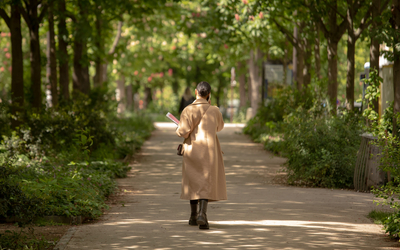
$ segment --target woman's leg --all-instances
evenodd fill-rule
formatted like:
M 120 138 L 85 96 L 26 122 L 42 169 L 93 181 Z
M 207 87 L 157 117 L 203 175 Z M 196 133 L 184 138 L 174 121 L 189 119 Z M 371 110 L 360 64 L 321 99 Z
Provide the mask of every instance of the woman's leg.
M 206 213 L 207 213 L 207 211 L 208 199 L 200 199 L 200 205 L 199 214 L 197 218 L 197 224 L 199 225 L 199 229 L 209 229 L 209 226 Z
M 197 218 L 198 214 L 197 212 L 198 204 L 198 200 L 190 200 L 191 213 L 189 221 L 189 225 L 194 225 L 194 226 L 198 225 L 197 222 Z

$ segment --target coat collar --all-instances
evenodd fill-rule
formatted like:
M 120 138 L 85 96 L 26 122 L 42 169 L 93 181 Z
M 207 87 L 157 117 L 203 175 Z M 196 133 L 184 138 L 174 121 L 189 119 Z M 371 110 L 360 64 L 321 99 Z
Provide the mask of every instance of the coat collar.
M 197 99 L 191 104 L 195 105 L 204 104 L 208 104 L 208 101 L 205 99 L 199 98 L 201 99 Z

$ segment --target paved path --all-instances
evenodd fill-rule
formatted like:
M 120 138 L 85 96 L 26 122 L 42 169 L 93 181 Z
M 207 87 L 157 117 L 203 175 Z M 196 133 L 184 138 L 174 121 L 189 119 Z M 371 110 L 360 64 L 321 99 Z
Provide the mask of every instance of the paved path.
M 227 127 L 219 134 L 225 161 L 228 196 L 228 201 L 210 203 L 208 214 L 211 230 L 200 230 L 196 227 L 187 225 L 190 211 L 188 202 L 180 200 L 181 158 L 175 154 L 175 149 L 181 140 L 175 136 L 174 128 L 159 123 L 158 128 L 150 139 L 144 144 L 137 163 L 128 178 L 118 180 L 121 188 L 126 190 L 123 200 L 126 204 L 112 207 L 102 219 L 95 223 L 79 226 L 66 249 L 253 249 L 393 249 L 399 246 L 396 242 L 387 239 L 378 225 L 373 224 L 364 216 L 376 206 L 372 204 L 373 195 L 366 193 L 358 193 L 353 191 L 294 187 L 279 184 L 281 176 L 276 174 L 285 160 L 278 157 L 273 157 L 258 144 L 252 143 L 246 136 L 239 134 L 241 128 Z

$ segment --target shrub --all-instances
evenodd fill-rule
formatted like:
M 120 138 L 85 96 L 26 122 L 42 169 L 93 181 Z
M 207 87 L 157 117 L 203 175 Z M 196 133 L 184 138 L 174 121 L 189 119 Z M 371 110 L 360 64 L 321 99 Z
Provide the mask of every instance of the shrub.
M 265 148 L 275 153 L 279 153 L 288 158 L 286 169 L 288 174 L 289 183 L 323 187 L 351 187 L 353 182 L 353 174 L 357 151 L 360 144 L 361 125 L 359 115 L 355 113 L 349 114 L 345 112 L 338 116 L 331 116 L 329 104 L 321 93 L 306 89 L 300 92 L 289 87 L 278 90 L 277 96 L 264 107 L 260 108 L 256 116 L 250 120 L 244 129 L 244 133 L 249 134 L 254 141 L 263 143 Z
M 94 124 L 97 118 L 101 124 L 103 121 L 106 126 L 95 125 L 103 128 L 100 130 L 90 126 L 80 130 L 66 127 L 71 133 L 66 140 L 62 141 L 64 134 L 60 133 L 52 133 L 57 138 L 50 138 L 43 126 L 47 124 L 49 129 L 62 124 L 49 121 L 42 123 L 41 119 L 35 118 L 38 122 L 33 125 L 38 127 L 33 129 L 25 125 L 25 130 L 13 131 L 10 136 L 3 136 L 3 140 L 0 144 L 0 168 L 5 173 L 0 173 L 0 194 L 1 206 L 0 217 L 33 218 L 40 216 L 51 215 L 74 216 L 80 215 L 91 219 L 96 218 L 102 214 L 103 209 L 107 208 L 105 201 L 108 196 L 114 192 L 116 185 L 115 178 L 125 177 L 130 168 L 127 163 L 115 161 L 117 157 L 123 157 L 127 154 L 132 154 L 139 149 L 154 128 L 150 119 L 145 116 L 132 115 L 126 118 L 121 118 L 96 115 L 92 114 Z M 103 138 L 100 134 L 107 134 L 111 136 L 113 144 L 106 140 L 94 147 L 97 138 Z M 68 116 L 71 122 L 69 126 L 75 126 L 84 121 L 74 121 L 73 116 Z M 53 117 L 52 110 L 48 110 L 41 115 L 48 117 Z M 35 130 L 41 130 L 42 136 L 34 136 L 30 133 Z M 51 151 L 48 145 L 42 142 L 50 143 L 54 147 Z M 120 148 L 126 148 L 124 154 L 120 153 Z M 14 159 L 12 162 L 7 159 Z
M 396 238 L 400 238 L 400 204 L 398 195 L 400 192 L 400 187 L 398 181 L 398 177 L 396 182 L 390 182 L 383 186 L 379 188 L 374 188 L 372 191 L 376 197 L 380 198 L 380 200 L 374 202 L 378 204 L 388 206 L 393 209 L 394 212 L 388 214 L 381 219 L 381 221 L 384 226 L 385 231 L 392 237 Z
M 281 138 L 284 132 L 285 125 L 283 123 L 285 117 L 296 110 L 296 108 L 301 106 L 307 109 L 311 107 L 313 103 L 313 100 L 318 94 L 309 89 L 305 89 L 304 92 L 300 92 L 290 87 L 277 88 L 276 95 L 273 99 L 269 100 L 266 105 L 259 108 L 257 115 L 250 119 L 243 130 L 244 133 L 250 135 L 253 140 L 264 144 L 265 148 L 276 153 L 281 152 L 283 146 Z
M 17 180 L 18 176 L 22 174 L 22 170 L 11 165 L 12 164 L 8 161 L 1 166 L 0 167 L 0 218 L 10 218 L 14 217 L 17 221 L 20 226 L 31 223 L 38 216 L 43 213 L 43 200 L 38 197 L 34 195 L 29 195 L 23 192 L 22 188 L 20 184 Z
M 287 169 L 289 180 L 292 183 L 323 187 L 351 187 L 353 182 L 353 177 L 357 153 L 360 143 L 361 126 L 358 116 L 352 114 L 341 116 L 317 116 L 312 112 L 300 108 L 297 112 L 287 117 L 284 139 L 284 156 L 288 158 Z

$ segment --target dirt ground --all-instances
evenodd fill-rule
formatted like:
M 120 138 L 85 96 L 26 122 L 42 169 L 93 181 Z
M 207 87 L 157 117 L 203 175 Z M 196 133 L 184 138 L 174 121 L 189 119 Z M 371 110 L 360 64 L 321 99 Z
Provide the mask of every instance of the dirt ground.
M 230 249 L 396 249 L 400 247 L 399 243 L 388 238 L 379 226 L 372 223 L 366 216 L 372 210 L 377 208 L 371 201 L 375 198 L 369 193 L 359 193 L 349 190 L 340 190 L 294 187 L 284 185 L 285 174 L 277 173 L 286 159 L 274 156 L 262 149 L 262 145 L 251 142 L 248 138 L 240 133 L 241 128 L 227 127 L 219 135 L 224 157 L 228 195 L 228 200 L 209 204 L 208 215 L 211 230 L 200 230 L 195 226 L 188 226 L 189 211 L 189 203 L 179 199 L 181 178 L 181 158 L 176 155 L 176 147 L 182 140 L 174 135 L 174 128 L 164 123 L 157 123 L 158 128 L 144 145 L 138 159 L 128 177 L 118 180 L 121 192 L 116 196 L 111 209 L 97 222 L 79 226 L 65 249 Z

